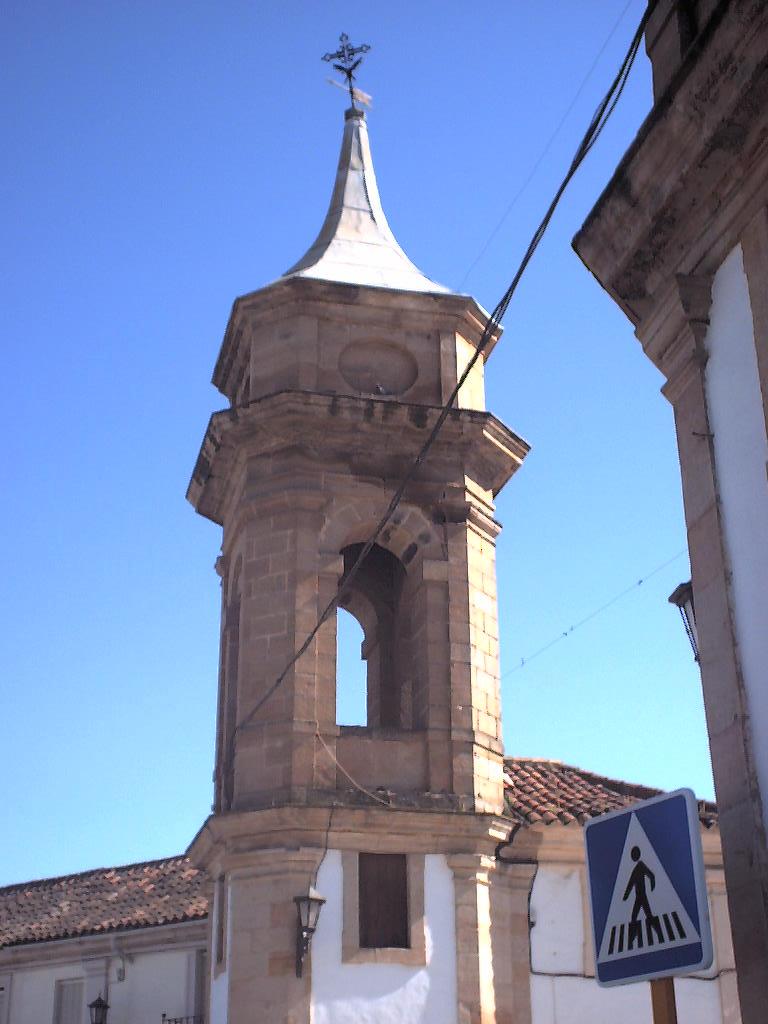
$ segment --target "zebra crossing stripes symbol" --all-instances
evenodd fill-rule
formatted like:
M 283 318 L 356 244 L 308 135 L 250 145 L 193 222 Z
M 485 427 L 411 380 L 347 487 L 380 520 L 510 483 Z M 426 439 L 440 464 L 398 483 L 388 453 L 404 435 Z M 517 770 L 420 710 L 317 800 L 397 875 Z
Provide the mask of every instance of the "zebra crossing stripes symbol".
M 677 948 L 700 942 L 700 936 L 684 907 L 636 814 L 632 813 L 624 844 L 597 963 L 606 963 L 653 950 Z
M 711 967 L 713 955 L 698 803 L 692 790 L 681 788 L 587 820 L 584 831 L 596 982 L 602 986 L 622 985 L 644 980 L 689 974 Z
M 659 916 L 650 915 L 645 918 L 646 936 L 645 942 L 648 947 L 661 944 L 667 941 L 673 943 L 678 939 L 686 939 L 686 934 L 676 910 L 670 914 L 664 913 Z M 643 948 L 643 921 L 630 921 L 626 928 L 626 947 L 628 951 L 635 949 L 639 951 Z M 615 950 L 617 954 L 624 951 L 625 933 L 625 925 L 612 925 L 609 942 L 608 956 L 612 956 Z

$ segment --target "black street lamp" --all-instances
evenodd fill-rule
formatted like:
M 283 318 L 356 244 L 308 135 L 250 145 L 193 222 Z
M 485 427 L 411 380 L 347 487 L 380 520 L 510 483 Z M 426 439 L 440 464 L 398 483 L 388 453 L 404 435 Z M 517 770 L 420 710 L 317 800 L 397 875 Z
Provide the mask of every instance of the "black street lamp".
M 309 950 L 310 944 L 316 928 L 322 906 L 327 901 L 310 885 L 306 895 L 297 896 L 293 898 L 297 908 L 298 919 L 297 924 L 296 973 L 297 978 L 302 978 L 304 960 Z
M 100 993 L 98 997 L 91 1003 L 88 1006 L 90 1017 L 90 1024 L 107 1024 L 107 1015 L 109 1008 L 109 1004 L 105 1001 Z
M 695 661 L 699 663 L 698 638 L 696 624 L 693 592 L 691 580 L 679 585 L 669 597 L 668 601 L 678 607 L 687 635 L 693 651 Z

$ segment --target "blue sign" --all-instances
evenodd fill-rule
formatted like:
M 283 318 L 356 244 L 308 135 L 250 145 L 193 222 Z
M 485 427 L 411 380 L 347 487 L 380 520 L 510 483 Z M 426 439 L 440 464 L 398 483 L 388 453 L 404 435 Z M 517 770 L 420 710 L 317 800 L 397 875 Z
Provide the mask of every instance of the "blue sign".
M 585 827 L 585 844 L 596 967 L 596 979 L 600 985 L 609 986 L 674 975 L 688 974 L 711 966 L 713 955 L 697 804 L 692 790 L 681 789 L 590 820 Z

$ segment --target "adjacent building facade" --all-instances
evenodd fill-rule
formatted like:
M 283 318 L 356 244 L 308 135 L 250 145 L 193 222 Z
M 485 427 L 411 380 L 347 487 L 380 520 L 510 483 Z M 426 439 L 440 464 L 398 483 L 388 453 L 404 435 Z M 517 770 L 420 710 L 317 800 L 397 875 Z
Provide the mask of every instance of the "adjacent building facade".
M 110 1003 L 110 1024 L 162 1024 L 163 1017 L 191 1024 L 204 1021 L 208 989 L 207 944 L 209 895 L 207 879 L 182 856 L 148 863 L 90 871 L 75 875 L 35 881 L 0 889 L 0 1024 L 88 1024 L 87 1005 L 101 995 Z
M 768 280 L 768 5 L 744 0 L 659 0 L 648 23 L 646 41 L 653 68 L 655 106 L 573 244 L 577 252 L 633 323 L 644 351 L 667 378 L 663 391 L 674 407 L 688 535 L 700 661 L 744 1020 L 752 1024 L 764 1021 L 768 980 L 768 693 L 764 681 L 768 658 Z

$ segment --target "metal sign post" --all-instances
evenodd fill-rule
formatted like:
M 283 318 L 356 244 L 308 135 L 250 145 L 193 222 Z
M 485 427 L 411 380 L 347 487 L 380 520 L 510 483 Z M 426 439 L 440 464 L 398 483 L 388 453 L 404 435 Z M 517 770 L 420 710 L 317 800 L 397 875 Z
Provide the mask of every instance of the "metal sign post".
M 693 792 L 684 788 L 590 820 L 585 827 L 586 856 L 595 957 L 595 978 L 602 987 L 650 980 L 654 1024 L 677 1024 L 673 977 L 709 968 L 713 955 L 697 804 Z

